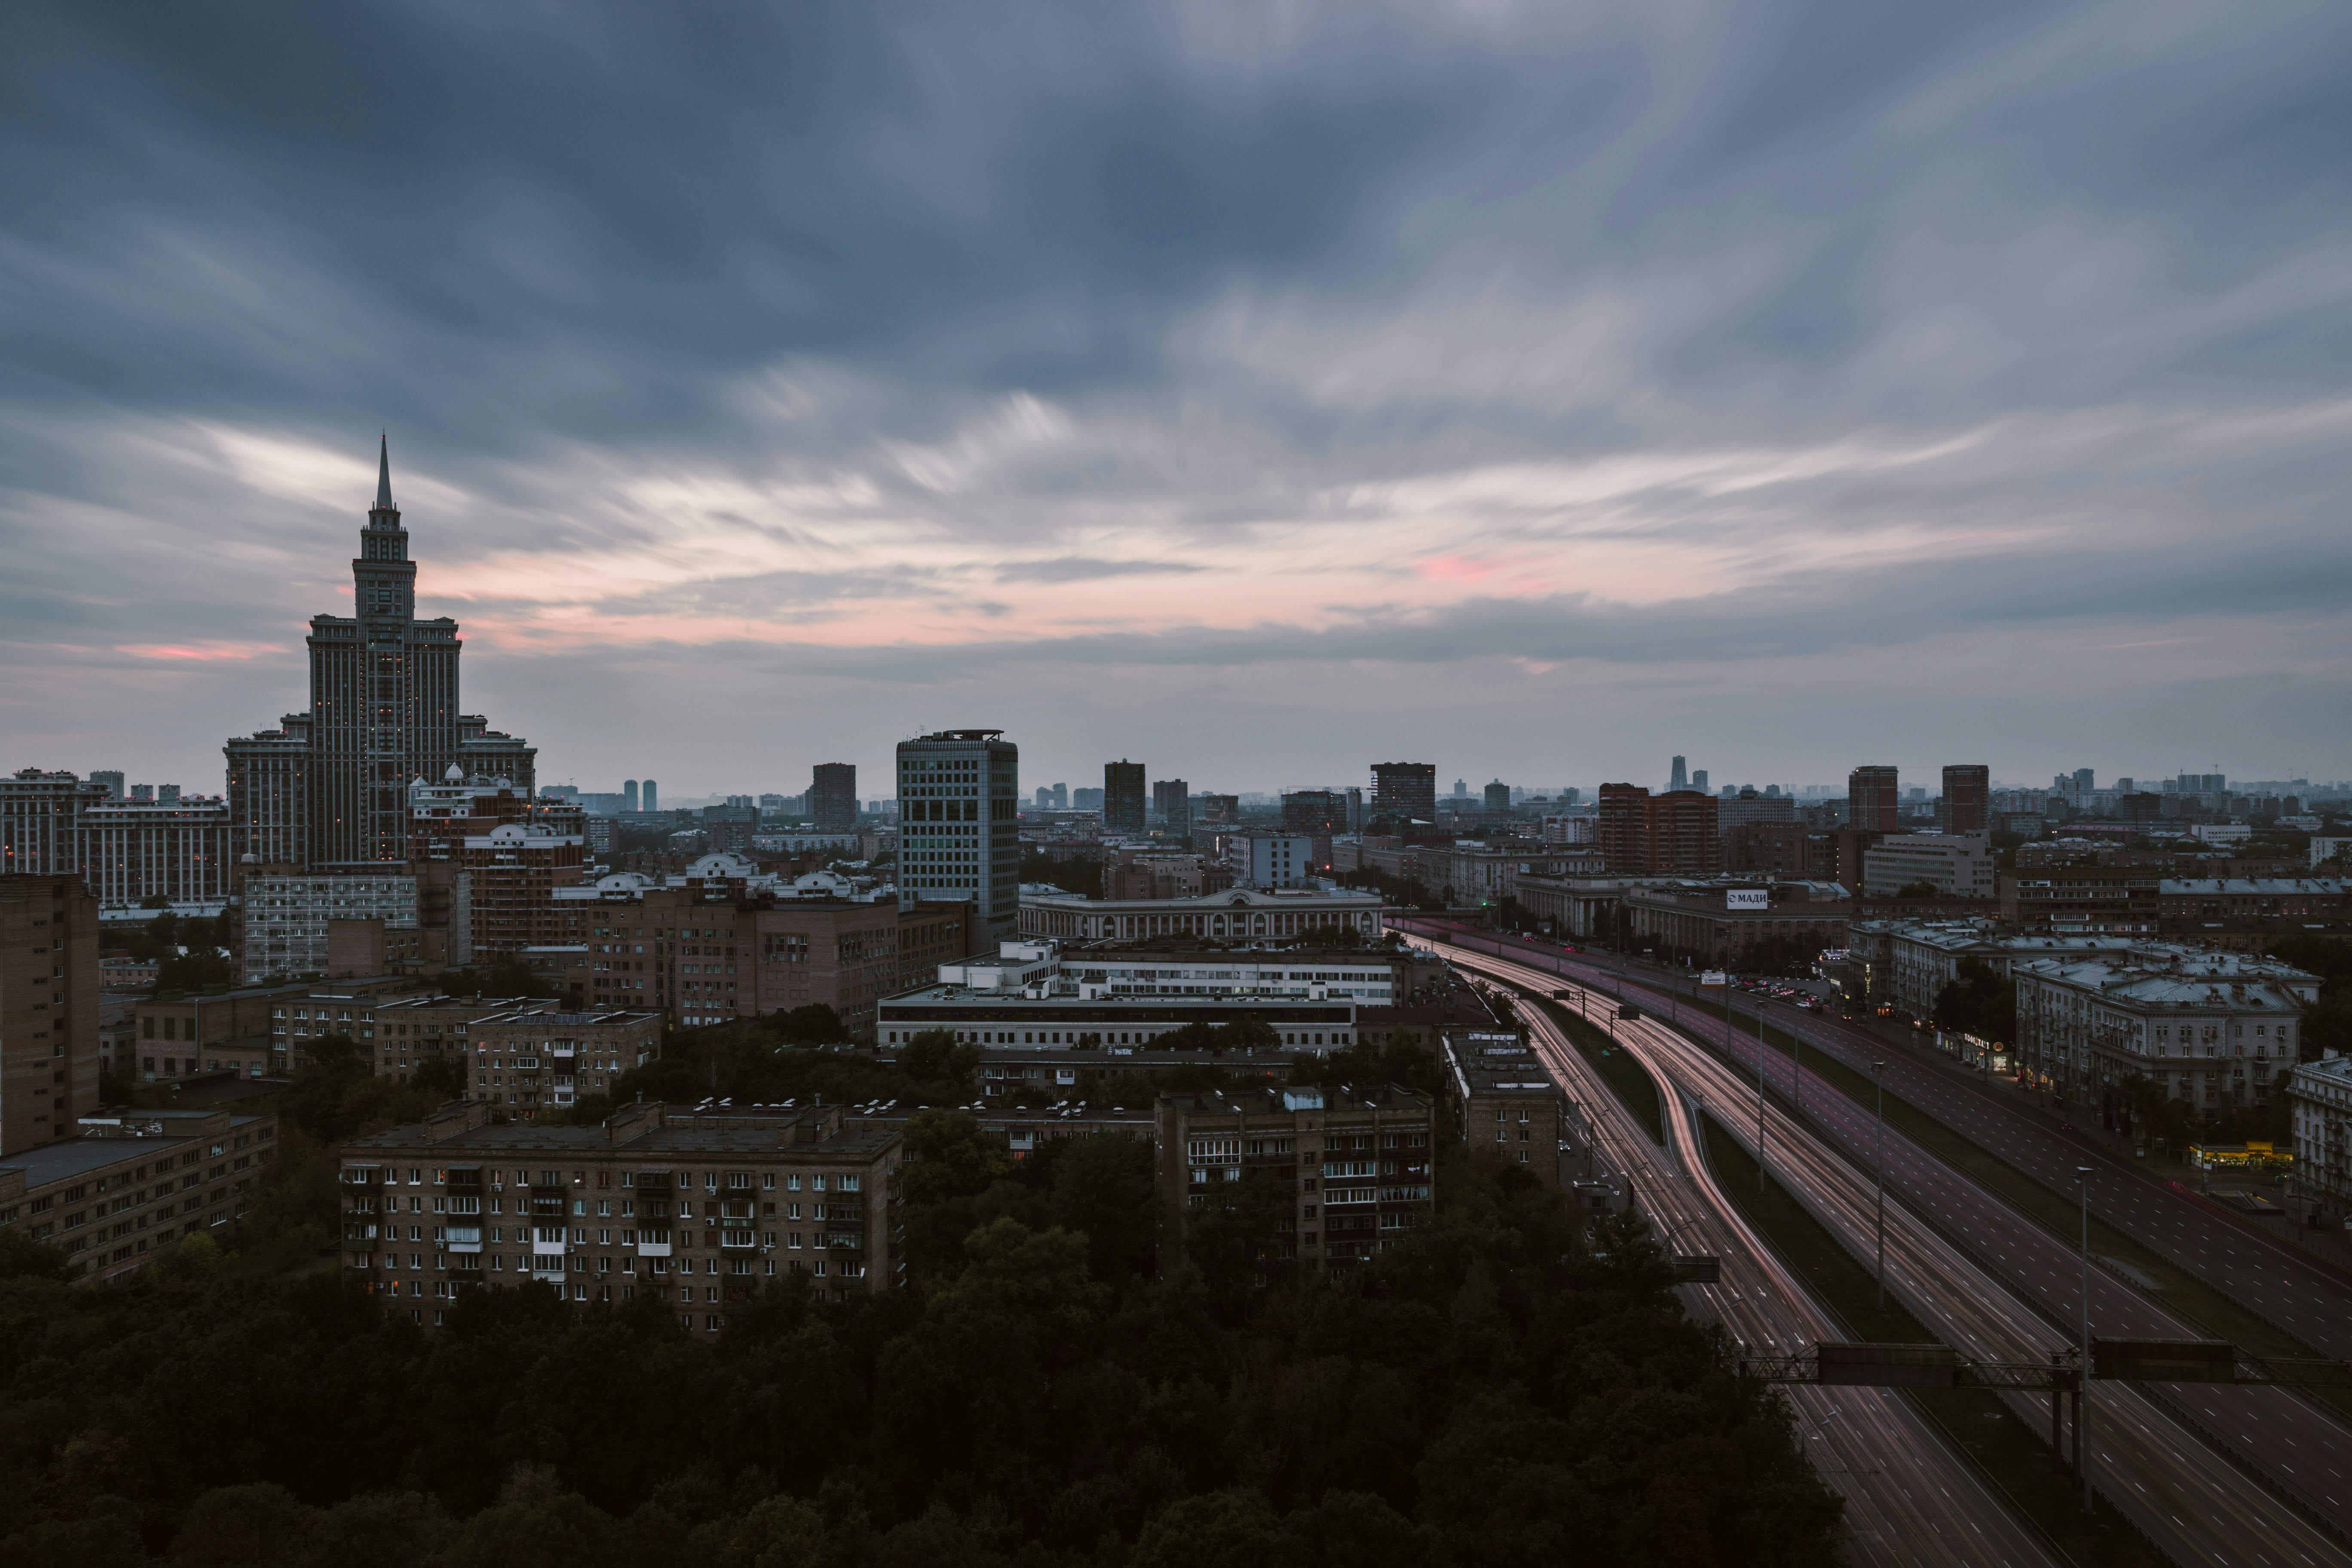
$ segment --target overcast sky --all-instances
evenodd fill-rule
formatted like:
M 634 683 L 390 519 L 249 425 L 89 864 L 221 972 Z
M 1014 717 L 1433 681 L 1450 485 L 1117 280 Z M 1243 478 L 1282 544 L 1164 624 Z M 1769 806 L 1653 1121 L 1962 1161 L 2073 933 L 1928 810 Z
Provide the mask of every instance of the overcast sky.
M 805 787 L 811 763 L 850 760 L 880 794 L 895 740 L 937 726 L 1001 726 L 1023 747 L 1024 783 L 1098 783 L 1106 757 L 1220 790 L 1360 782 L 1374 760 L 1433 760 L 1444 783 L 1662 782 L 1674 752 L 1722 782 L 1831 783 L 1855 763 L 1988 762 L 2005 781 L 2221 768 L 2240 778 L 2352 774 L 2352 14 L 2340 5 L 1381 4 L 436 5 L 10 7 L 0 58 L 0 761 L 219 788 L 221 740 L 305 706 L 305 622 L 350 608 L 349 566 L 386 429 L 426 613 L 461 621 L 467 705 L 539 744 L 541 779 L 603 790 L 652 773 L 670 795 Z

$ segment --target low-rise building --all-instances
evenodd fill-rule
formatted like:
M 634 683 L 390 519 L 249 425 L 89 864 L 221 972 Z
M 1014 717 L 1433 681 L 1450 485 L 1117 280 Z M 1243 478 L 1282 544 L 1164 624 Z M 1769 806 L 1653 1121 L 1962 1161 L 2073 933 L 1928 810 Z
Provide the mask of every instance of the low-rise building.
M 895 1130 L 848 1128 L 844 1108 L 628 1106 L 596 1127 L 493 1121 L 488 1102 L 453 1102 L 426 1120 L 354 1140 L 341 1150 L 344 1272 L 380 1297 L 399 1301 L 418 1323 L 440 1324 L 451 1301 L 468 1289 L 537 1287 L 581 1306 L 655 1293 L 696 1332 L 715 1332 L 762 1287 L 788 1272 L 805 1272 L 816 1291 L 837 1300 L 891 1283 L 901 1137 Z
M 338 973 L 337 935 L 351 939 L 352 922 L 373 922 L 384 959 L 407 958 L 420 970 L 465 965 L 472 961 L 471 878 L 452 863 L 439 866 L 299 868 L 288 866 L 247 866 L 241 879 L 241 900 L 235 913 L 232 945 L 236 972 L 246 985 Z M 360 973 L 385 973 L 381 965 Z
M 1045 1046 L 1066 1048 L 1146 1046 L 1170 1034 L 1197 1026 L 1218 1027 L 1246 1023 L 1266 1026 L 1284 1047 L 1321 1052 L 1355 1044 L 1356 991 L 1380 989 L 1386 967 L 1371 963 L 1320 970 L 1288 963 L 1276 955 L 1196 952 L 1171 962 L 1139 963 L 1129 956 L 1096 953 L 1075 960 L 1051 941 L 1003 942 L 998 954 L 940 966 L 938 983 L 886 999 L 878 1007 L 879 1044 L 897 1047 L 929 1030 L 943 1029 L 982 1047 Z
M 1951 834 L 1898 834 L 1885 837 L 1864 852 L 1864 892 L 1874 898 L 1893 896 L 1905 888 L 1926 885 L 1945 898 L 1990 900 L 1996 897 L 1998 869 L 1988 832 Z
M 2201 1112 L 2267 1103 L 2297 1058 L 2301 1007 L 2317 996 L 2318 978 L 2276 961 L 2147 942 L 2126 952 L 2090 958 L 2050 958 L 2018 963 L 2011 971 L 2018 989 L 2017 1051 L 2024 1072 L 2074 1099 L 2097 1102 L 2110 1117 L 2126 1114 L 2129 1085 L 2143 1079 Z
M 1311 835 L 1261 832 L 1221 834 L 1226 867 L 1234 885 L 1258 889 L 1289 889 L 1310 884 L 1318 864 Z
M 1291 1198 L 1276 1242 L 1260 1259 L 1262 1268 L 1351 1266 L 1396 1243 L 1431 1213 L 1433 1188 L 1435 1118 L 1430 1098 L 1391 1084 L 1347 1088 L 1289 1087 L 1163 1095 L 1157 1101 L 1159 1185 L 1170 1216 L 1169 1237 L 1180 1249 L 1192 1217 L 1218 1184 L 1252 1176 L 1282 1184 Z
M 1563 1095 L 1521 1031 L 1489 1028 L 1448 1031 L 1442 1039 L 1452 1116 L 1461 1142 L 1468 1151 L 1491 1150 L 1497 1160 L 1515 1164 L 1549 1188 L 1562 1186 L 1561 1152 L 1567 1131 Z
M 660 1052 L 662 1022 L 658 1013 L 618 1009 L 589 1012 L 559 1011 L 530 1005 L 474 1019 L 463 1026 L 471 1055 L 467 1092 L 471 1100 L 499 1107 L 499 1114 L 528 1121 L 543 1110 L 567 1109 L 585 1095 L 609 1092 L 620 1073 L 653 1061 Z
M 1635 940 L 1668 960 L 1686 958 L 1706 966 L 1721 968 L 1772 967 L 1809 959 L 1824 950 L 1846 946 L 1852 900 L 1841 884 L 1802 881 L 1764 883 L 1758 879 L 1720 879 L 1643 880 L 1625 892 L 1622 900 Z
M 1180 936 L 1218 941 L 1283 938 L 1330 941 L 1351 930 L 1361 942 L 1374 942 L 1383 934 L 1383 900 L 1374 894 L 1324 886 L 1293 890 L 1233 889 L 1194 899 L 1108 900 L 1056 893 L 1022 894 L 1019 931 L 1023 937 L 1049 937 L 1069 942 Z
M 1872 967 L 1869 1000 L 1891 1002 L 1916 1018 L 1930 1017 L 1945 988 L 1958 980 L 1963 963 L 1979 962 L 1997 976 L 2006 977 L 2016 963 L 2043 959 L 2066 959 L 2131 952 L 2136 939 L 2123 936 L 2031 934 L 2011 933 L 1983 921 L 1869 921 L 1853 922 L 1849 937 L 1849 953 L 1865 955 Z
M 853 1039 L 872 1040 L 879 999 L 925 983 L 942 963 L 964 956 L 973 941 L 973 906 L 968 900 L 900 902 L 886 889 L 862 890 L 822 873 L 779 886 L 754 887 L 749 879 L 715 876 L 683 887 L 656 887 L 625 872 L 598 881 L 597 898 L 582 905 L 584 948 L 573 963 L 567 989 L 583 1005 L 650 1008 L 686 1026 L 700 1026 L 817 1005 L 833 1007 Z
M 2067 866 L 2000 873 L 1997 879 L 1998 913 L 2001 922 L 2033 931 L 2156 936 L 2158 927 L 2161 872 L 2154 867 L 2137 865 L 2072 864 Z
M 223 1233 L 247 1212 L 261 1169 L 275 1153 L 276 1116 L 210 1110 L 130 1111 L 81 1118 L 73 1137 L 0 1156 L 0 1226 L 16 1226 L 28 1237 L 66 1249 L 77 1281 L 117 1279 L 173 1250 L 188 1236 Z

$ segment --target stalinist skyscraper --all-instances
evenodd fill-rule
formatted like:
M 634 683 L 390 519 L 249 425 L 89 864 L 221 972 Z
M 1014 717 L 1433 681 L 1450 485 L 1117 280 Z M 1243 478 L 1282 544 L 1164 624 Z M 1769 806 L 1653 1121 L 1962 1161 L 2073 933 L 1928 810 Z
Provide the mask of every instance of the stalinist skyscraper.
M 449 617 L 416 618 L 414 563 L 391 487 L 387 440 L 380 450 L 379 486 L 352 565 L 353 616 L 314 616 L 310 626 L 310 710 L 283 718 L 279 727 L 226 742 L 228 797 L 242 841 L 237 847 L 260 860 L 317 867 L 405 859 L 408 847 L 408 786 L 418 779 L 440 782 L 454 766 L 463 776 L 499 776 L 528 791 L 533 784 L 534 749 L 460 711 L 458 626 Z

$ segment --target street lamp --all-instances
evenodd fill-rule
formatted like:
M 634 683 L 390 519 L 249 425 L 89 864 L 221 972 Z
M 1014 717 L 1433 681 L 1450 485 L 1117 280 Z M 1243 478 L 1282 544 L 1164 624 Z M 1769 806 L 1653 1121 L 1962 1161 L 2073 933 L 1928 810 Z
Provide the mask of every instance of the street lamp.
M 1766 1142 L 1767 1132 L 1765 1090 L 1765 1066 L 1763 1047 L 1763 1031 L 1759 1001 L 1758 1005 L 1758 1035 L 1757 1125 L 1759 1183 L 1759 1194 L 1766 1191 Z M 1727 984 L 1726 1018 L 1727 1028 L 1733 1016 L 1728 1001 L 1730 989 Z
M 1875 1168 L 1876 1284 L 1877 1308 L 1883 1312 L 1885 1305 L 1885 1180 L 1883 1094 L 1883 1060 L 1873 1059 L 1871 1066 L 1875 1091 L 1875 1136 L 1876 1145 Z
M 2077 1391 L 2074 1426 L 2075 1462 L 2081 1485 L 2084 1512 L 2093 1512 L 2093 1493 L 2088 1470 L 2084 1426 L 2088 1413 L 2087 1384 L 2091 1373 L 2091 1345 L 2089 1307 L 2089 1264 L 2087 1208 L 2088 1181 L 2094 1168 L 2086 1166 L 2075 1167 L 2081 1192 L 2081 1263 L 2080 1381 Z

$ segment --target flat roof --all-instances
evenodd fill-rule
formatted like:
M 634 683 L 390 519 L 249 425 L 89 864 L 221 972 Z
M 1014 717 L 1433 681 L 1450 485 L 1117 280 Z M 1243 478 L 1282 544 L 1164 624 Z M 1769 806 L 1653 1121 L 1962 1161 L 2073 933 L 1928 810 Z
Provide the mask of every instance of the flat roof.
M 1360 1086 L 1311 1086 L 1194 1091 L 1160 1095 L 1157 1104 L 1189 1116 L 1221 1115 L 1288 1116 L 1303 1110 L 1341 1114 L 1413 1110 L 1427 1114 L 1433 1104 L 1429 1097 L 1393 1083 Z
M 28 1191 L 203 1139 L 203 1122 L 219 1112 L 212 1110 L 142 1110 L 128 1114 L 141 1121 L 163 1121 L 167 1130 L 158 1134 L 137 1136 L 80 1136 L 27 1149 L 0 1159 L 0 1169 L 23 1170 Z M 249 1128 L 266 1118 L 254 1114 L 230 1114 L 229 1131 Z M 172 1128 L 174 1120 L 189 1125 Z
M 455 1152 L 479 1154 L 552 1152 L 625 1154 L 631 1157 L 739 1153 L 777 1153 L 814 1159 L 874 1155 L 888 1146 L 898 1134 L 876 1131 L 845 1131 L 827 1137 L 781 1141 L 777 1134 L 792 1121 L 788 1117 L 753 1127 L 661 1126 L 614 1142 L 604 1127 L 520 1123 L 480 1126 L 427 1142 L 423 1123 L 413 1123 L 348 1141 L 345 1150 L 431 1151 L 436 1161 Z

